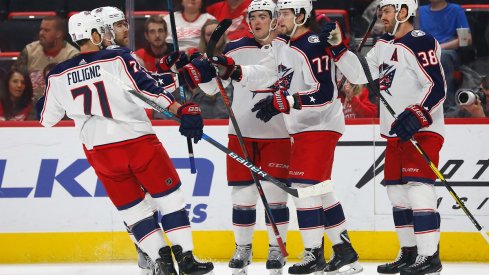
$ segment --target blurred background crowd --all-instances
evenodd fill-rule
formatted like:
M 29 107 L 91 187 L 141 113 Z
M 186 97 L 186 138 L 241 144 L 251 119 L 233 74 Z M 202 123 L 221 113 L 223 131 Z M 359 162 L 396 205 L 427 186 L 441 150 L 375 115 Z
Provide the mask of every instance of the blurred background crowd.
M 67 34 L 67 18 L 78 12 L 104 6 L 114 6 L 125 12 L 129 24 L 127 30 L 129 46 L 149 71 L 156 71 L 155 64 L 162 57 L 173 52 L 173 42 L 169 20 L 167 0 L 0 0 L 0 120 L 37 120 L 33 106 L 43 92 L 47 73 L 58 63 L 78 54 L 78 50 Z M 447 96 L 444 106 L 445 116 L 464 118 L 489 116 L 489 8 L 489 0 L 421 0 L 415 24 L 417 29 L 430 33 L 439 41 L 442 49 L 442 61 L 447 83 Z M 205 52 L 207 43 L 218 22 L 226 17 L 234 21 L 226 36 L 216 48 L 216 54 L 220 53 L 228 41 L 250 35 L 245 15 L 251 0 L 173 0 L 179 47 L 190 55 L 195 52 Z M 351 49 L 357 49 L 372 20 L 377 18 L 376 10 L 379 0 L 313 0 L 314 14 L 319 26 L 325 22 L 338 21 L 345 32 Z M 352 85 L 346 81 L 340 92 L 346 119 L 378 117 L 378 99 L 371 95 L 363 85 Z M 197 89 L 188 91 L 187 99 L 201 105 L 204 118 L 228 118 L 220 95 L 209 96 Z M 383 32 L 383 24 L 378 20 L 361 52 L 365 53 L 374 45 L 376 40 Z M 149 112 L 150 118 L 157 119 L 163 117 Z M 232 99 L 232 85 L 226 90 Z

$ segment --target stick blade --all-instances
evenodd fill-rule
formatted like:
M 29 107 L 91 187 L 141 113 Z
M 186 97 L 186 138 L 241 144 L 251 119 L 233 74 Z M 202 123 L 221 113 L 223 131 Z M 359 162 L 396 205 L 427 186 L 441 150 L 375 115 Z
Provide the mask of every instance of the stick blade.
M 484 227 L 481 227 L 481 231 L 480 229 L 479 231 L 487 243 L 488 245 L 489 243 L 489 236 L 488 236 L 486 231 Z
M 320 183 L 304 188 L 297 188 L 298 193 L 298 197 L 301 198 L 309 197 L 314 196 L 318 196 L 333 192 L 333 187 L 334 189 L 333 183 L 331 180 L 327 180 Z
M 213 32 L 211 36 L 207 46 L 206 53 L 207 57 L 210 58 L 212 57 L 218 41 L 221 38 L 232 23 L 232 19 L 223 19 L 218 25 L 214 31 Z

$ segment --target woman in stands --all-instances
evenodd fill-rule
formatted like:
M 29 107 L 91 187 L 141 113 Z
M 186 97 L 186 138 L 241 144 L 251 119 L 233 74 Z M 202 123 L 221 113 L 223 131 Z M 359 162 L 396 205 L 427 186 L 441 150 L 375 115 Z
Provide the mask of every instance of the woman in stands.
M 177 38 L 178 36 L 179 49 L 188 53 L 193 51 L 200 46 L 199 45 L 201 30 L 202 26 L 210 19 L 215 19 L 213 16 L 205 12 L 205 8 L 202 0 L 180 0 L 180 10 L 174 13 L 176 26 Z M 168 43 L 173 43 L 173 38 L 169 15 L 164 17 L 168 27 L 168 35 L 166 41 Z
M 12 120 L 13 121 L 21 121 L 35 119 L 34 115 L 31 111 L 33 106 L 32 102 L 33 92 L 32 84 L 30 78 L 24 73 L 13 68 L 7 75 L 0 90 L 0 121 Z

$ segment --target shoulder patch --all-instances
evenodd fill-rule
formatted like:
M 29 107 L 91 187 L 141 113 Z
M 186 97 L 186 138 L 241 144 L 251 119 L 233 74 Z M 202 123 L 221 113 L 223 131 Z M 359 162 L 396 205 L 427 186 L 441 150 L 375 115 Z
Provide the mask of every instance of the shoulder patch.
M 414 37 L 418 37 L 426 35 L 426 33 L 420 30 L 413 30 L 411 33 L 412 36 Z
M 121 47 L 117 45 L 110 45 L 105 48 L 108 50 L 117 49 Z
M 319 43 L 320 41 L 318 36 L 316 35 L 312 35 L 308 37 L 308 41 L 311 43 Z

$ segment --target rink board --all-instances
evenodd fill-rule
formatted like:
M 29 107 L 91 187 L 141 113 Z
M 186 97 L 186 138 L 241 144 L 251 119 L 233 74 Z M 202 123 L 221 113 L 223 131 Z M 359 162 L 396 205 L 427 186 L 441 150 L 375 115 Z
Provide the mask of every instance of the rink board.
M 3 124 L 0 130 L 0 263 L 98 261 L 130 259 L 135 257 L 134 249 L 125 232 L 122 221 L 85 158 L 75 129 L 68 122 L 61 126 L 49 129 L 38 127 L 13 127 L 19 125 Z M 381 184 L 385 141 L 379 137 L 378 125 L 364 121 L 349 124 L 337 148 L 332 178 L 335 183 L 335 189 L 345 211 L 352 240 L 362 259 L 367 260 L 385 259 L 395 257 L 398 245 L 393 229 L 390 205 L 384 188 Z M 158 135 L 172 159 L 180 175 L 194 232 L 196 253 L 204 258 L 227 259 L 232 255 L 234 244 L 231 223 L 230 189 L 226 186 L 225 155 L 204 140 L 194 147 L 198 172 L 191 175 L 188 165 L 186 142 L 179 134 L 176 126 L 160 122 L 155 128 Z M 469 120 L 462 124 L 447 124 L 445 142 L 439 167 L 455 190 L 478 221 L 489 227 L 489 152 L 487 145 L 489 130 L 488 124 L 472 124 Z M 438 183 L 439 207 L 442 218 L 442 234 L 441 255 L 444 260 L 465 261 L 489 261 L 489 248 L 467 217 L 457 206 L 444 186 Z M 260 259 L 266 256 L 267 244 L 262 207 L 259 206 L 254 244 L 254 257 Z M 290 200 L 291 216 L 290 231 L 286 240 L 290 258 L 297 258 L 302 249 L 293 204 Z M 223 144 L 227 144 L 227 126 L 215 122 L 206 126 L 205 132 Z M 331 254 L 328 248 L 325 255 Z

